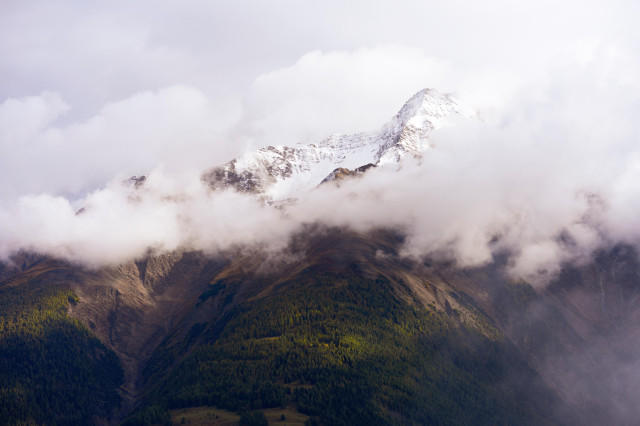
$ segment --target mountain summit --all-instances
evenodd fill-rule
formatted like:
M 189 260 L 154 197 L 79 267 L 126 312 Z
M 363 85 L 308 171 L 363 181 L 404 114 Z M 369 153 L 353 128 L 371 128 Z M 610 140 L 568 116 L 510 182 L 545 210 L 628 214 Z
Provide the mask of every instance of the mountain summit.
M 448 117 L 455 115 L 471 118 L 472 114 L 461 107 L 453 96 L 431 89 L 423 89 L 410 98 L 393 118 L 377 131 L 349 135 L 337 134 L 332 135 L 317 144 L 301 145 L 291 147 L 279 145 L 266 147 L 246 154 L 221 166 L 210 169 L 203 174 L 202 179 L 214 188 L 233 187 L 240 191 L 255 193 L 269 203 L 276 203 L 300 197 L 321 183 L 338 168 L 352 170 L 369 165 L 380 165 L 399 162 L 407 153 L 418 157 L 431 146 L 429 140 L 432 131 L 445 125 Z

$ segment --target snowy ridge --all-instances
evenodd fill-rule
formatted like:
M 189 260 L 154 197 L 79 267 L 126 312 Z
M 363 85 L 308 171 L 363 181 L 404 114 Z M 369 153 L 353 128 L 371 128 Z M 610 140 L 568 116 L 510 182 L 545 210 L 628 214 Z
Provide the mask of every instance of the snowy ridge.
M 398 163 L 407 153 L 418 157 L 430 147 L 429 138 L 432 131 L 445 125 L 447 117 L 455 113 L 469 118 L 472 114 L 461 108 L 452 96 L 430 89 L 424 89 L 414 95 L 389 122 L 376 132 L 365 132 L 351 135 L 333 134 L 319 143 L 292 147 L 277 145 L 264 148 L 246 154 L 224 165 L 209 170 L 203 174 L 202 179 L 214 188 L 222 188 L 230 185 L 241 191 L 254 192 L 269 203 L 295 199 L 313 189 L 338 168 L 355 169 L 369 164 L 378 165 Z

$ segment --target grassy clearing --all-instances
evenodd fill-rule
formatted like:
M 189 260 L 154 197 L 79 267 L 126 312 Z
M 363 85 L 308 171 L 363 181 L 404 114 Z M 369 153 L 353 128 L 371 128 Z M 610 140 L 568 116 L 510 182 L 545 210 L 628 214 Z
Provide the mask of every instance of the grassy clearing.
M 215 425 L 218 426 L 237 426 L 241 415 L 234 412 L 213 407 L 196 407 L 192 408 L 170 410 L 171 420 L 174 425 L 186 424 L 193 426 Z M 303 426 L 309 417 L 297 411 L 295 404 L 288 404 L 285 409 L 279 408 L 274 408 L 262 410 L 270 425 Z M 284 421 L 280 420 L 283 413 L 285 417 Z

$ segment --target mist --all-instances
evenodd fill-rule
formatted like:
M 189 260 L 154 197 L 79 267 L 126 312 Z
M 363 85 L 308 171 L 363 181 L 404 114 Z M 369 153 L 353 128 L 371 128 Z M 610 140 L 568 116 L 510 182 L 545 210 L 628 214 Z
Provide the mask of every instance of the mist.
M 87 6 L 9 3 L 0 19 L 6 29 L 0 37 L 0 174 L 0 256 L 6 258 L 18 250 L 32 250 L 94 267 L 179 248 L 213 253 L 235 247 L 256 245 L 277 251 L 307 223 L 350 227 L 363 232 L 380 227 L 398 228 L 407 235 L 403 256 L 445 258 L 465 268 L 490 263 L 497 254 L 509 254 L 508 274 L 544 284 L 567 262 L 586 262 L 595 249 L 621 242 L 636 244 L 639 231 L 635 214 L 640 206 L 638 135 L 640 39 L 635 19 L 638 6 L 627 1 L 554 4 L 547 1 L 515 8 L 508 2 L 497 0 L 480 5 L 455 2 L 437 6 L 404 2 L 303 7 L 284 1 L 282 9 L 254 4 L 227 6 L 191 0 L 187 6 L 112 3 Z M 376 129 L 390 119 L 410 96 L 426 86 L 451 93 L 479 114 L 480 120 L 462 120 L 433 134 L 432 147 L 421 159 L 404 161 L 398 169 L 378 168 L 339 186 L 324 185 L 285 210 L 269 209 L 247 194 L 210 191 L 199 179 L 201 172 L 247 152 L 270 144 L 314 143 L 333 133 L 352 133 Z M 142 187 L 121 184 L 132 175 L 148 175 Z
M 305 202 L 295 207 L 297 215 L 342 226 L 352 226 L 363 230 L 373 226 L 396 226 L 408 233 L 404 254 L 416 257 L 433 256 L 456 260 L 459 266 L 479 266 L 491 262 L 497 253 L 508 253 L 510 257 L 509 275 L 538 283 L 546 282 L 559 272 L 563 264 L 589 261 L 594 250 L 617 243 L 636 244 L 640 241 L 640 224 L 633 218 L 640 202 L 638 126 L 636 122 L 640 99 L 637 85 L 626 84 L 616 75 L 607 75 L 602 71 L 610 66 L 605 58 L 598 58 L 589 65 L 559 69 L 545 81 L 522 89 L 505 107 L 502 114 L 484 121 L 466 120 L 433 133 L 433 146 L 418 162 L 405 161 L 398 170 L 375 169 L 362 178 L 344 183 L 338 188 L 322 188 L 311 193 Z
M 202 170 L 233 158 L 234 149 L 220 150 L 221 142 L 204 143 L 209 138 L 237 138 L 241 131 L 257 137 L 268 132 L 277 141 L 277 128 L 285 129 L 283 140 L 306 139 L 299 132 L 307 122 L 293 111 L 266 116 L 260 115 L 274 90 L 284 84 L 277 75 L 283 72 L 287 81 L 307 79 L 310 61 L 323 61 L 320 53 L 305 57 L 289 69 L 257 79 L 257 90 L 245 100 L 241 115 L 223 119 L 211 112 L 211 103 L 197 90 L 179 86 L 156 93 L 145 93 L 104 107 L 99 116 L 75 125 L 46 127 L 68 107 L 54 94 L 3 103 L 4 116 L 27 109 L 23 123 L 7 120 L 3 130 L 39 149 L 65 143 L 82 153 L 82 137 L 98 139 L 98 146 L 116 143 L 109 151 L 118 161 L 104 161 L 104 153 L 90 151 L 77 166 L 70 165 L 49 179 L 55 149 L 42 155 L 30 179 L 16 186 L 28 195 L 14 195 L 18 189 L 6 180 L 3 186 L 4 201 L 0 210 L 0 254 L 5 258 L 17 250 L 31 250 L 96 267 L 178 249 L 201 250 L 210 253 L 245 246 L 258 246 L 268 250 L 283 250 L 292 234 L 311 223 L 352 228 L 363 233 L 376 228 L 396 228 L 407 235 L 402 256 L 454 260 L 459 267 L 479 266 L 492 262 L 497 253 L 509 255 L 509 275 L 543 285 L 558 273 L 564 263 L 588 262 L 594 250 L 620 242 L 636 244 L 640 236 L 640 224 L 634 218 L 640 202 L 639 108 L 640 86 L 610 69 L 638 68 L 635 58 L 600 50 L 586 63 L 568 63 L 551 70 L 543 81 L 522 83 L 496 107 L 495 96 L 487 103 L 493 106 L 481 119 L 461 119 L 433 133 L 432 146 L 420 159 L 407 158 L 398 166 L 374 168 L 358 178 L 321 186 L 282 211 L 267 206 L 250 194 L 211 190 L 199 179 Z M 61 191 L 88 188 L 73 181 L 85 172 L 94 179 L 109 172 L 120 172 L 103 185 L 74 198 Z M 397 50 L 383 50 L 331 56 L 331 61 L 343 62 L 341 69 Z M 129 142 L 138 136 L 157 148 L 130 153 Z M 142 186 L 123 183 L 130 175 L 123 171 L 149 174 Z M 95 173 L 96 163 L 119 163 L 125 164 Z M 176 138 L 185 140 L 178 153 L 167 141 Z M 282 106 L 299 91 L 293 89 L 277 101 Z M 328 119 L 321 128 L 344 121 L 340 108 L 338 121 Z M 151 166 L 156 160 L 172 158 L 176 161 Z M 9 167 L 22 164 L 14 158 L 4 162 Z M 281 119 L 286 116 L 293 117 L 290 128 Z M 417 61 L 440 67 L 418 55 Z M 315 98 L 303 93 L 301 103 Z M 263 94 L 266 81 L 274 87 Z

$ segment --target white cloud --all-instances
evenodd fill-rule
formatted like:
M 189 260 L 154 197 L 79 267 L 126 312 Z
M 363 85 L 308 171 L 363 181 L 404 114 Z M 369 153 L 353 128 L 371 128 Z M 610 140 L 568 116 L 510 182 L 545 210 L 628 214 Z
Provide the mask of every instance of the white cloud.
M 145 244 L 164 251 L 181 245 L 217 249 L 250 240 L 254 221 L 267 220 L 280 240 L 301 223 L 312 220 L 364 229 L 382 225 L 400 226 L 410 233 L 406 253 L 455 256 L 463 266 L 487 262 L 500 249 L 514 252 L 512 270 L 527 276 L 551 260 L 576 259 L 605 239 L 634 241 L 640 232 L 633 219 L 638 207 L 638 55 L 637 5 L 627 2 L 538 2 L 517 6 L 501 0 L 478 3 L 455 1 L 442 5 L 407 1 L 393 2 L 305 5 L 284 1 L 277 7 L 245 2 L 227 6 L 194 0 L 185 5 L 113 2 L 76 7 L 70 2 L 47 6 L 43 14 L 33 4 L 13 3 L 1 17 L 0 56 L 8 59 L 0 71 L 0 190 L 3 248 L 41 247 L 68 255 L 113 253 L 114 259 L 139 253 Z M 415 91 L 427 86 L 453 92 L 482 112 L 486 122 L 462 125 L 435 134 L 436 146 L 419 166 L 407 164 L 400 173 L 379 170 L 336 191 L 326 188 L 315 192 L 284 221 L 247 206 L 254 220 L 232 208 L 251 202 L 236 194 L 214 196 L 170 176 L 195 175 L 248 149 L 271 144 L 314 142 L 331 133 L 364 131 L 382 126 Z M 131 205 L 118 185 L 127 176 L 154 170 L 153 190 Z M 141 243 L 117 232 L 101 234 L 98 228 L 125 229 Z M 92 203 L 92 214 L 74 216 L 75 208 Z M 573 246 L 557 241 L 561 233 L 572 238 Z M 169 192 L 185 200 L 166 204 Z
M 637 30 L 638 3 L 628 0 L 601 1 L 595 0 L 543 1 L 514 3 L 505 0 L 429 2 L 410 0 L 372 2 L 361 0 L 346 3 L 332 0 L 311 4 L 288 0 L 268 4 L 258 1 L 216 2 L 193 0 L 178 3 L 167 1 L 94 1 L 88 4 L 73 0 L 49 1 L 35 0 L 27 2 L 8 1 L 3 4 L 0 25 L 4 29 L 0 35 L 0 100 L 10 97 L 18 98 L 48 90 L 55 91 L 74 106 L 72 120 L 86 118 L 97 113 L 102 105 L 125 98 L 134 93 L 180 84 L 195 86 L 213 98 L 242 95 L 257 75 L 288 66 L 308 51 L 350 51 L 382 45 L 412 46 L 460 70 L 474 70 L 478 76 L 488 70 L 508 76 L 544 72 L 549 62 L 573 51 L 588 55 L 589 49 L 578 48 L 587 39 L 594 43 L 618 41 L 631 43 L 626 50 L 637 48 Z M 504 85 L 504 81 L 488 78 L 488 84 Z
M 254 148 L 273 144 L 292 145 L 298 143 L 314 143 L 333 133 L 353 133 L 376 129 L 391 118 L 408 98 L 428 84 L 442 87 L 450 67 L 444 62 L 427 56 L 419 49 L 400 46 L 382 46 L 375 48 L 360 49 L 352 52 L 344 51 L 325 52 L 315 51 L 306 54 L 293 65 L 258 76 L 249 95 L 245 99 L 245 109 L 240 136 L 251 140 Z
M 11 149 L 20 149 L 22 146 L 31 144 L 33 138 L 53 121 L 63 115 L 69 110 L 69 106 L 64 102 L 58 94 L 50 92 L 45 92 L 39 96 L 34 96 L 17 99 L 6 99 L 0 106 L 0 142 L 4 152 L 8 152 Z
M 165 164 L 169 170 L 200 169 L 229 160 L 241 152 L 225 140 L 222 131 L 235 122 L 239 113 L 239 104 L 235 102 L 212 103 L 200 90 L 184 86 L 173 86 L 154 92 L 141 92 L 122 100 L 105 105 L 98 114 L 84 121 L 61 125 L 54 121 L 69 109 L 57 94 L 45 93 L 40 96 L 6 100 L 0 106 L 0 165 L 4 178 L 0 182 L 0 198 L 30 193 L 81 193 L 102 185 L 116 175 L 144 174 L 159 164 Z
M 255 246 L 271 250 L 284 248 L 291 229 L 279 210 L 265 208 L 255 198 L 229 191 L 213 193 L 200 181 L 199 176 L 187 173 L 177 175 L 155 170 L 148 177 L 143 186 L 124 185 L 117 179 L 74 204 L 65 198 L 48 195 L 23 196 L 0 209 L 0 257 L 6 257 L 18 249 L 31 250 L 91 266 L 115 264 L 145 255 L 149 251 L 159 253 L 185 248 L 211 253 L 236 247 Z

